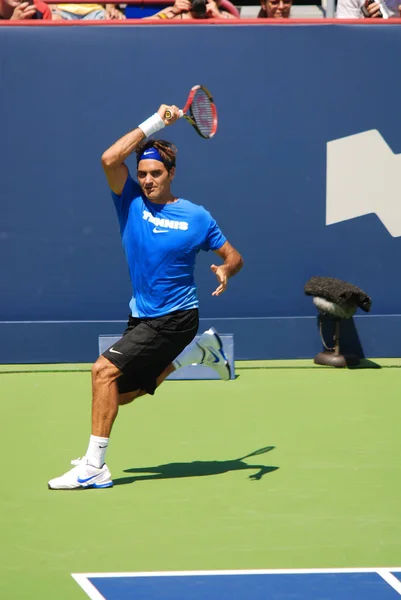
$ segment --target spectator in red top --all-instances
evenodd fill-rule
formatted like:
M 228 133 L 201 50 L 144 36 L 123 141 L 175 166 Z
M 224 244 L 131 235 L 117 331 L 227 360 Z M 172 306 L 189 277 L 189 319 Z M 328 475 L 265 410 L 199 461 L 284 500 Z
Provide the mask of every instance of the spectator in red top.
M 0 0 L 0 19 L 5 20 L 30 20 L 34 19 L 52 20 L 52 14 L 48 5 L 40 0 L 31 0 L 27 1 L 15 0 Z

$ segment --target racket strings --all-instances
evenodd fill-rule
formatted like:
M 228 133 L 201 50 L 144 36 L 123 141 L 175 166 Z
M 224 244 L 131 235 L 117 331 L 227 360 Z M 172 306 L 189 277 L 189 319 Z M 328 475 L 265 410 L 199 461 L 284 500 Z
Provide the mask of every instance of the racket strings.
M 191 108 L 192 116 L 197 127 L 204 136 L 209 137 L 213 131 L 215 123 L 215 112 L 213 104 L 210 98 L 203 90 L 199 90 L 196 94 L 192 103 Z

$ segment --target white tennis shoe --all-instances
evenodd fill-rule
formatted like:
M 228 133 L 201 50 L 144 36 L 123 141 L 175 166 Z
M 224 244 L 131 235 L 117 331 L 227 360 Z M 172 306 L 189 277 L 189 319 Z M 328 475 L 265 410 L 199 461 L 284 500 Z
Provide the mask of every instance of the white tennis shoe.
M 231 377 L 231 369 L 228 360 L 224 351 L 221 339 L 217 332 L 214 328 L 210 328 L 202 334 L 196 343 L 203 350 L 204 354 L 200 364 L 213 368 L 219 375 L 221 379 L 228 381 Z
M 49 489 L 56 490 L 87 489 L 99 489 L 112 487 L 113 483 L 111 478 L 111 474 L 106 464 L 104 464 L 102 468 L 97 468 L 86 463 L 85 456 L 84 458 L 71 461 L 75 466 L 63 475 L 48 482 Z

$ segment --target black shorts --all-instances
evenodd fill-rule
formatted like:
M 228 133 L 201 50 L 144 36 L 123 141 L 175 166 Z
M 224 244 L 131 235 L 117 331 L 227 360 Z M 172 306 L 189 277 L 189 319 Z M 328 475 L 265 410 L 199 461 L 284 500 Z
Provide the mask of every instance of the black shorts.
M 139 318 L 129 317 L 128 325 L 121 339 L 102 354 L 124 374 L 117 379 L 119 393 L 132 392 L 141 389 L 153 395 L 156 388 L 156 381 L 158 377 L 166 368 L 184 349 L 193 339 L 198 331 L 199 323 L 198 309 L 182 310 L 157 318 Z

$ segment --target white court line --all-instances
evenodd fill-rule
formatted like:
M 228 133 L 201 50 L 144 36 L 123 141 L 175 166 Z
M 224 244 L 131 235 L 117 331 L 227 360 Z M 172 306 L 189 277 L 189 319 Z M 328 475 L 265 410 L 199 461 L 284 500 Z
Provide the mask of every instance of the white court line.
M 371 568 L 344 568 L 310 569 L 278 569 L 256 570 L 223 570 L 191 571 L 169 571 L 147 572 L 134 572 L 90 573 L 72 574 L 73 578 L 80 577 L 88 578 L 117 577 L 151 577 L 184 576 L 202 576 L 225 575 L 282 574 L 318 574 L 363 573 L 371 573 L 383 571 L 386 572 L 392 571 L 401 572 L 401 567 L 373 567 Z
M 88 579 L 94 578 L 146 577 L 166 577 L 185 576 L 242 575 L 259 575 L 282 574 L 330 574 L 353 573 L 377 573 L 395 590 L 401 595 L 401 582 L 389 572 L 401 572 L 401 567 L 377 567 L 375 568 L 339 568 L 317 569 L 279 569 L 257 570 L 186 571 L 135 572 L 93 573 L 88 573 L 72 574 L 72 576 L 80 586 L 84 590 L 91 600 L 106 600 Z
M 100 594 L 100 593 L 93 585 L 88 579 L 88 575 L 80 574 L 72 574 L 72 576 L 83 590 L 84 590 L 91 600 L 105 600 L 104 596 Z
M 401 595 L 401 581 L 400 581 L 387 569 L 378 569 L 378 574 L 396 591 Z M 391 569 L 394 570 L 396 569 Z

